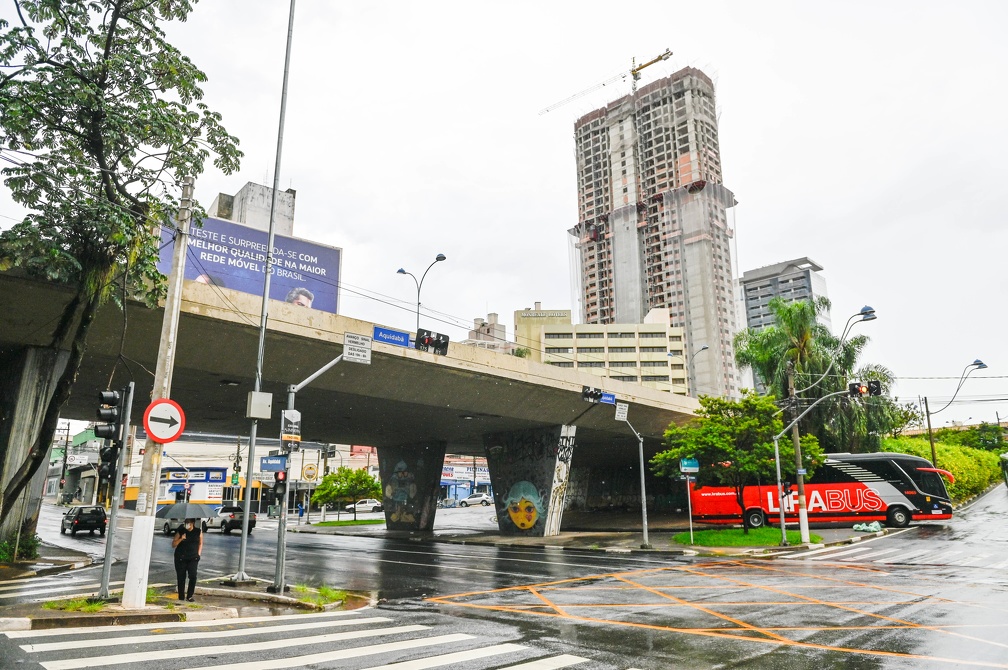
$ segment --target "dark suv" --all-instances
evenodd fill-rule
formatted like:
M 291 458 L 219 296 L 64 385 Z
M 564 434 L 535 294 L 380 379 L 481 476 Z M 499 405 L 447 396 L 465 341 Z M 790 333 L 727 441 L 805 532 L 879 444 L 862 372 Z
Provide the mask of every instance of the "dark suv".
M 61 534 L 65 534 L 69 530 L 72 535 L 76 535 L 78 531 L 88 530 L 93 535 L 95 530 L 99 531 L 100 535 L 105 536 L 107 521 L 105 509 L 100 506 L 78 506 L 70 509 L 63 517 L 61 527 Z

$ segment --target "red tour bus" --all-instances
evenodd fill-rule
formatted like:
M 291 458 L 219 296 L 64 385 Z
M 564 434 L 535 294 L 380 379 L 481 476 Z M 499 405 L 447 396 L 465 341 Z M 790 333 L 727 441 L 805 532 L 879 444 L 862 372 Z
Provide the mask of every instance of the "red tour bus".
M 805 480 L 806 506 L 809 521 L 819 523 L 845 523 L 879 521 L 894 527 L 905 527 L 913 520 L 949 519 L 952 515 L 951 501 L 941 476 L 955 481 L 949 472 L 934 468 L 930 462 L 920 457 L 895 453 L 849 454 L 827 454 L 827 460 L 816 469 L 813 476 Z M 693 520 L 708 523 L 737 523 L 741 517 L 734 488 L 721 486 L 705 486 L 697 488 L 690 484 Z M 751 528 L 778 523 L 780 510 L 776 483 L 768 485 L 750 485 L 744 489 L 745 512 Z M 791 492 L 784 497 L 785 522 L 798 523 L 798 494 L 793 485 Z

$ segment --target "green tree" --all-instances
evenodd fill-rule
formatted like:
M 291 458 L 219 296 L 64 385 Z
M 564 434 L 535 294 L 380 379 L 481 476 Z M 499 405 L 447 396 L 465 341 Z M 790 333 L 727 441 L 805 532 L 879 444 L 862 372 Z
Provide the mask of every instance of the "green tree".
M 778 297 L 771 300 L 769 306 L 774 318 L 773 324 L 761 330 L 746 329 L 737 335 L 735 341 L 735 358 L 740 367 L 750 367 L 759 381 L 766 386 L 768 393 L 782 399 L 781 406 L 788 403 L 787 367 L 789 362 L 794 364 L 797 405 L 789 416 L 829 394 L 844 390 L 850 379 L 861 381 L 878 380 L 887 394 L 895 378 L 885 366 L 869 365 L 855 369 L 859 357 L 869 338 L 862 335 L 850 337 L 842 342 L 819 322 L 819 317 L 831 307 L 827 298 L 788 302 Z M 892 417 L 888 400 L 880 396 L 861 400 L 824 403 L 814 409 L 801 422 L 801 432 L 814 434 L 826 451 L 876 451 L 881 436 L 890 433 Z
M 382 494 L 382 489 L 380 481 L 363 469 L 352 469 L 346 466 L 340 466 L 335 472 L 325 476 L 312 494 L 311 501 L 316 504 L 321 505 L 334 503 L 353 502 L 361 498 L 380 498 Z M 356 507 L 353 515 L 356 520 Z
M 528 358 L 532 352 L 530 348 L 517 347 L 512 353 L 513 356 L 521 358 Z
M 748 533 L 749 524 L 744 505 L 745 487 L 761 482 L 774 481 L 776 474 L 773 437 L 782 431 L 783 426 L 778 409 L 771 396 L 762 396 L 748 390 L 739 401 L 703 396 L 699 400 L 701 407 L 697 412 L 697 418 L 682 426 L 670 425 L 664 436 L 665 451 L 659 452 L 650 462 L 652 470 L 657 476 L 679 478 L 679 459 L 695 458 L 701 463 L 697 476 L 697 486 L 713 485 L 726 486 L 734 489 L 744 532 Z M 803 462 L 810 475 L 822 460 L 822 454 L 814 435 L 801 438 Z M 795 474 L 794 450 L 790 439 L 786 436 L 779 444 L 782 476 Z
M 144 296 L 151 305 L 164 295 L 164 281 L 155 268 L 161 226 L 171 225 L 183 177 L 200 175 L 208 158 L 225 173 L 236 171 L 241 157 L 237 140 L 226 132 L 218 115 L 201 102 L 204 73 L 164 38 L 163 23 L 186 20 L 195 0 L 92 0 L 83 3 L 60 0 L 16 0 L 16 20 L 0 20 L 0 145 L 10 165 L 0 171 L 13 199 L 29 211 L 23 220 L 0 235 L 0 270 L 18 266 L 30 275 L 71 286 L 72 297 L 47 339 L 53 351 L 70 350 L 70 358 L 46 405 L 38 409 L 40 430 L 23 463 L 15 470 L 0 499 L 0 520 L 44 460 L 55 431 L 60 411 L 69 398 L 97 308 L 112 296 L 125 307 L 126 297 Z M 194 213 L 197 220 L 203 211 L 196 204 Z

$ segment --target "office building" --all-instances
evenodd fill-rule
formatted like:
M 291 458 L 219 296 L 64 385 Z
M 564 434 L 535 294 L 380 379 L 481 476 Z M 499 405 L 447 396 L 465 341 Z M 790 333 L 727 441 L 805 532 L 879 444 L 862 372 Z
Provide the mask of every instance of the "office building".
M 578 224 L 571 229 L 580 318 L 585 324 L 640 323 L 652 308 L 667 308 L 671 325 L 683 329 L 690 378 L 697 393 L 734 397 L 739 394 L 739 373 L 734 361 L 733 339 L 737 330 L 733 257 L 734 223 L 730 212 L 736 201 L 731 191 L 723 186 L 713 82 L 700 70 L 686 68 L 588 114 L 575 122 L 575 149 L 577 160 Z
M 505 326 L 499 322 L 498 313 L 489 313 L 486 319 L 478 317 L 474 319 L 474 328 L 469 331 L 467 339 L 463 340 L 458 344 L 480 348 L 512 355 L 517 347 L 515 343 L 507 341 Z
M 754 330 L 760 330 L 773 323 L 773 316 L 769 308 L 769 301 L 777 296 L 789 302 L 827 297 L 826 280 L 820 273 L 824 268 L 807 257 L 803 257 L 744 272 L 741 281 L 744 296 L 747 327 Z M 819 322 L 831 331 L 831 315 L 827 312 L 819 315 Z

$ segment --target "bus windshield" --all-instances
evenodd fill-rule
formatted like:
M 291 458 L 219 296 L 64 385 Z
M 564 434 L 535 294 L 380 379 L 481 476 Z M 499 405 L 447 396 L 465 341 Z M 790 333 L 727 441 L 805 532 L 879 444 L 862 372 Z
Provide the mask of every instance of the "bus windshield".
M 906 469 L 914 483 L 920 491 L 926 494 L 945 499 L 949 497 L 943 481 L 940 475 L 935 472 L 922 471 L 911 466 Z

